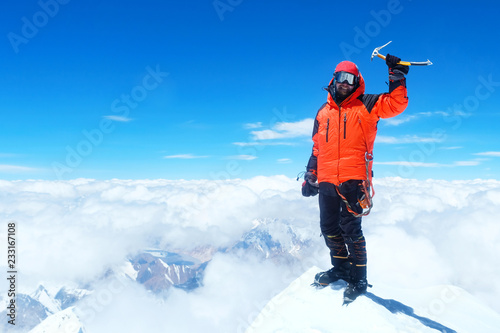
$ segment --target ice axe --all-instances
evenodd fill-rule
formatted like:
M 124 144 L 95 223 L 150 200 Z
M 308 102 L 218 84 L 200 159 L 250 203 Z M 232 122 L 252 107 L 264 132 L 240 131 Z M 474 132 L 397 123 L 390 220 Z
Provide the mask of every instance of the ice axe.
M 423 66 L 432 65 L 432 61 L 428 60 L 424 62 L 416 62 L 402 61 L 398 62 L 398 64 L 406 66 Z M 375 48 L 372 53 L 371 58 L 371 62 L 375 56 L 376 56 L 384 60 L 387 58 L 383 55 L 379 53 L 379 49 L 380 50 L 392 42 L 393 41 L 389 41 L 389 42 L 382 46 Z

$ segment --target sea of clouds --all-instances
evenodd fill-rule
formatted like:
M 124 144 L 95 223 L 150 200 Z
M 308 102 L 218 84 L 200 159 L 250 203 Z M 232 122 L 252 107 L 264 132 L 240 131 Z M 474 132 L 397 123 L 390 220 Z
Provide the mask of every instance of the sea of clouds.
M 19 290 L 30 294 L 39 284 L 56 285 L 81 285 L 92 282 L 95 289 L 113 290 L 97 310 L 82 319 L 91 332 L 146 330 L 150 332 L 162 332 L 174 326 L 178 331 L 234 332 L 241 331 L 252 322 L 264 305 L 292 281 L 313 265 L 329 269 L 328 252 L 319 231 L 317 198 L 303 198 L 300 193 L 301 183 L 284 176 L 219 181 L 205 180 L 101 180 L 81 179 L 66 181 L 0 181 L 0 214 L 3 226 L 0 231 L 0 239 L 6 239 L 7 223 L 13 220 L 17 223 Z M 493 180 L 447 181 L 383 178 L 375 181 L 375 207 L 363 223 L 368 249 L 368 273 L 371 284 L 381 283 L 403 288 L 414 288 L 450 284 L 462 287 L 499 312 L 500 281 L 500 227 L 498 215 L 500 208 L 500 182 Z M 203 286 L 191 292 L 173 289 L 164 294 L 154 296 L 137 283 L 127 283 L 113 288 L 102 277 L 111 267 L 120 267 L 129 256 L 148 248 L 160 248 L 173 251 L 191 251 L 204 248 L 228 248 L 236 243 L 261 220 L 290 224 L 309 247 L 299 250 L 297 263 L 292 265 L 265 259 L 244 251 L 215 254 L 205 271 Z M 269 228 L 274 239 L 284 238 L 282 228 Z M 1 250 L 0 268 L 6 272 L 6 250 Z M 5 294 L 7 285 L 1 284 L 0 293 Z

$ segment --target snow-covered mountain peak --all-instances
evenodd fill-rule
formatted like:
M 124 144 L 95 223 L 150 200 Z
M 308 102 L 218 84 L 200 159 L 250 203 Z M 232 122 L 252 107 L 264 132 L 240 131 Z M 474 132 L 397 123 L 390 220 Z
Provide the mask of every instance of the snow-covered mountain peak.
M 71 307 L 52 315 L 45 320 L 34 328 L 28 333 L 54 333 L 58 332 L 73 333 L 84 333 L 85 331 L 81 322 L 77 315 L 74 312 L 74 307 Z
M 41 303 L 41 304 L 47 308 L 50 313 L 54 313 L 61 310 L 60 304 L 59 304 L 43 285 L 39 285 L 39 286 L 36 290 L 31 296 L 33 299 Z
M 281 292 L 270 300 L 248 328 L 246 333 L 283 332 L 328 332 L 359 333 L 363 332 L 380 333 L 417 333 L 427 332 L 431 333 L 442 332 L 446 333 L 465 332 L 496 332 L 500 326 L 500 315 L 483 305 L 463 289 L 452 286 L 438 286 L 424 289 L 406 290 L 399 290 L 386 286 L 375 286 L 348 306 L 342 306 L 345 282 L 337 283 L 322 289 L 317 289 L 310 286 L 316 273 L 322 270 L 313 266 Z

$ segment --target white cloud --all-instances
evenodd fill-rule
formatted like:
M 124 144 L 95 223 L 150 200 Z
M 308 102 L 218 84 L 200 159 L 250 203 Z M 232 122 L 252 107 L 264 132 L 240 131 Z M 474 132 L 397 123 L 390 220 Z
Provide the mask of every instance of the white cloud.
M 113 121 L 122 122 L 129 122 L 133 119 L 131 118 L 121 116 L 111 115 L 107 115 L 102 118 L 108 119 Z
M 267 142 L 257 141 L 253 141 L 251 142 L 235 142 L 233 143 L 234 145 L 243 147 L 250 146 L 273 146 L 282 145 L 291 146 L 295 144 L 291 142 Z
M 0 214 L 6 220 L 18 221 L 24 245 L 20 250 L 24 265 L 23 273 L 31 280 L 83 281 L 93 279 L 109 266 L 118 263 L 130 253 L 149 246 L 148 242 L 154 241 L 175 248 L 197 247 L 202 245 L 225 246 L 231 244 L 253 226 L 253 220 L 265 216 L 268 205 L 259 203 L 261 191 L 269 190 L 272 183 L 277 183 L 278 193 L 289 190 L 297 185 L 279 177 L 264 181 L 261 188 L 254 188 L 252 183 L 228 181 L 179 181 L 157 180 L 130 181 L 122 180 L 97 181 L 84 179 L 69 181 L 0 181 Z
M 287 137 L 286 133 L 281 133 L 274 130 L 270 130 L 269 129 L 265 130 L 257 131 L 252 131 L 251 134 L 253 135 L 253 139 L 256 140 L 265 140 L 282 139 Z
M 264 305 L 294 278 L 313 265 L 326 269 L 330 267 L 328 251 L 319 235 L 318 206 L 316 198 L 303 198 L 300 193 L 301 182 L 282 176 L 220 181 L 129 180 L 13 181 L 0 180 L 0 214 L 4 220 L 18 222 L 19 252 L 22 264 L 20 289 L 34 288 L 39 282 L 76 283 L 93 281 L 109 268 L 122 263 L 127 256 L 154 245 L 169 249 L 191 250 L 206 245 L 225 248 L 232 245 L 264 219 L 269 221 L 268 229 L 274 240 L 283 238 L 283 229 L 292 230 L 303 242 L 303 247 L 296 250 L 300 260 L 291 264 L 258 258 L 244 252 L 217 254 L 207 268 L 203 286 L 190 293 L 172 289 L 165 298 L 146 292 L 134 283 L 112 297 L 88 322 L 94 332 L 108 332 L 113 322 L 120 329 L 140 324 L 131 318 L 140 318 L 141 329 L 150 332 L 179 331 L 234 332 L 250 323 Z M 494 217 L 500 208 L 500 181 L 491 180 L 449 181 L 421 181 L 397 178 L 375 178 L 374 208 L 369 216 L 362 220 L 368 247 L 369 279 L 374 285 L 387 284 L 395 287 L 414 288 L 450 283 L 461 286 L 499 311 L 500 284 L 496 283 L 500 270 L 500 225 Z M 6 238 L 6 227 L 0 230 L 0 238 Z
M 426 117 L 440 116 L 441 117 L 449 117 L 450 115 L 449 113 L 440 111 L 436 111 L 434 112 L 421 112 L 413 114 L 407 114 L 406 112 L 396 117 L 381 119 L 381 123 L 382 123 L 389 126 L 398 126 L 405 123 L 412 121 L 413 121 Z
M 457 161 L 453 163 L 453 166 L 476 166 L 480 164 L 480 161 L 476 160 L 473 160 L 469 161 Z
M 480 268 L 485 261 L 472 259 L 476 253 L 483 253 L 500 250 L 500 244 L 495 245 L 495 249 L 487 250 L 493 239 L 500 237 L 500 227 L 488 215 L 493 214 L 500 206 L 500 181 L 458 181 L 450 182 L 433 180 L 429 181 L 406 180 L 398 178 L 385 178 L 375 182 L 377 193 L 374 199 L 377 210 L 370 219 L 371 230 L 376 231 L 380 240 L 391 239 L 390 244 L 382 245 L 379 241 L 372 247 L 380 256 L 383 252 L 391 257 L 380 261 L 374 253 L 371 259 L 379 261 L 379 265 L 374 265 L 381 275 L 384 270 L 395 266 L 390 262 L 401 255 L 397 261 L 404 265 L 421 261 L 421 264 L 411 264 L 417 268 L 414 274 L 421 274 L 420 278 L 415 276 L 415 281 L 402 282 L 406 279 L 413 279 L 411 275 L 401 273 L 400 276 L 386 276 L 386 283 L 428 284 L 438 284 L 438 280 L 443 282 L 448 279 L 478 293 L 483 288 L 489 289 L 486 285 L 473 287 L 473 280 L 481 278 L 473 273 L 465 273 Z M 404 237 L 391 237 L 386 230 L 374 226 L 390 226 L 391 230 L 405 233 Z M 408 246 L 406 241 L 401 240 L 408 237 L 420 240 L 418 246 Z M 424 255 L 410 255 L 416 249 L 430 251 Z M 488 276 L 495 274 L 491 268 L 486 268 L 483 272 Z M 500 285 L 491 290 L 491 294 L 500 293 Z M 409 261 L 403 258 L 407 254 L 413 258 Z M 463 244 L 469 242 L 469 249 L 464 249 Z M 488 255 L 487 260 L 499 261 Z M 500 310 L 500 303 L 495 301 L 496 308 Z M 477 225 L 476 221 L 482 221 L 481 226 Z M 417 282 L 421 278 L 427 282 Z M 491 302 L 494 297 L 487 297 Z M 420 269 L 427 266 L 422 273 Z M 406 268 L 397 271 L 405 272 Z M 470 265 L 462 265 L 467 261 Z M 442 276 L 436 279 L 436 274 Z
M 403 161 L 394 161 L 378 162 L 374 162 L 374 164 L 379 165 L 392 165 L 397 166 L 420 167 L 434 168 L 441 167 L 448 167 L 471 166 L 476 166 L 480 164 L 480 160 L 472 160 L 470 161 L 455 161 L 450 164 L 434 163 L 419 162 Z
M 255 129 L 263 127 L 262 122 L 258 122 L 254 123 L 250 123 L 244 124 L 244 128 L 247 129 Z
M 498 151 L 490 151 L 488 152 L 483 152 L 474 154 L 480 156 L 496 157 L 500 157 L 500 152 Z
M 9 158 L 22 156 L 21 154 L 9 153 L 0 153 L 0 158 Z
M 11 173 L 17 173 L 32 172 L 37 170 L 34 168 L 22 166 L 14 165 L 9 165 L 4 164 L 0 165 L 0 172 Z
M 204 287 L 190 293 L 179 290 L 170 290 L 167 302 L 133 284 L 127 285 L 125 290 L 114 296 L 104 309 L 98 312 L 86 322 L 89 331 L 98 333 L 117 332 L 141 332 L 146 331 L 152 333 L 175 332 L 206 332 L 210 333 L 225 332 L 243 332 L 257 314 L 260 309 L 276 292 L 290 283 L 293 276 L 289 273 L 290 269 L 285 268 L 244 253 L 238 254 L 216 254 L 207 268 L 204 279 Z
M 303 120 L 295 122 L 280 122 L 275 124 L 272 129 L 268 129 L 257 131 L 251 131 L 254 140 L 263 140 L 286 139 L 299 137 L 306 136 L 311 136 L 313 128 L 314 119 L 308 118 Z
M 399 116 L 391 118 L 383 119 L 381 121 L 383 124 L 391 126 L 398 126 L 404 123 L 410 122 L 412 120 L 417 118 L 417 116 L 413 115 L 408 116 L 400 115 Z
M 228 156 L 227 159 L 241 160 L 245 160 L 247 161 L 257 159 L 257 156 L 253 155 L 247 155 L 241 154 L 243 155 L 238 155 Z
M 202 123 L 200 123 L 196 120 L 192 119 L 179 124 L 178 126 L 181 128 L 185 129 L 196 130 L 202 130 L 210 128 L 210 125 Z
M 163 157 L 163 158 L 168 159 L 195 159 L 204 158 L 208 158 L 209 156 L 198 155 L 188 154 L 178 154 L 176 155 L 168 155 Z
M 420 167 L 440 167 L 444 165 L 437 163 L 413 162 L 407 161 L 395 161 L 379 162 L 375 161 L 374 164 L 379 165 L 388 165 L 401 166 Z
M 434 137 L 422 137 L 415 135 L 407 135 L 399 138 L 395 137 L 388 136 L 378 135 L 376 139 L 376 143 L 391 144 L 399 144 L 422 143 L 433 143 L 442 142 L 444 138 Z
M 280 158 L 282 159 L 278 159 L 277 162 L 281 164 L 285 164 L 292 163 L 292 160 L 289 158 Z
M 449 147 L 440 147 L 437 149 L 444 150 L 452 150 L 463 149 L 463 147 L 461 146 L 453 146 Z

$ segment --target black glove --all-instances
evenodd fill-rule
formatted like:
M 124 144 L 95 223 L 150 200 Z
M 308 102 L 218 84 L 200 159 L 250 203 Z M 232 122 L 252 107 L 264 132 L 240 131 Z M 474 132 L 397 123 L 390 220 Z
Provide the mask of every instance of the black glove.
M 395 81 L 403 79 L 405 75 L 407 75 L 409 71 L 409 66 L 398 64 L 401 60 L 400 58 L 389 54 L 387 54 L 386 57 L 386 63 L 389 68 L 389 80 L 391 81 Z
M 306 197 L 313 196 L 317 195 L 319 191 L 319 186 L 317 182 L 317 176 L 312 172 L 310 171 L 305 173 L 304 177 L 304 181 L 302 185 L 302 195 Z

